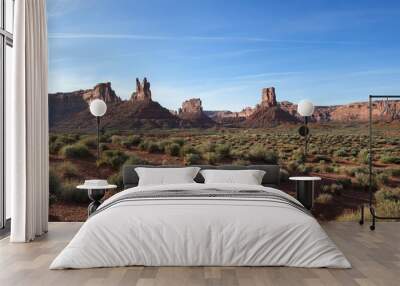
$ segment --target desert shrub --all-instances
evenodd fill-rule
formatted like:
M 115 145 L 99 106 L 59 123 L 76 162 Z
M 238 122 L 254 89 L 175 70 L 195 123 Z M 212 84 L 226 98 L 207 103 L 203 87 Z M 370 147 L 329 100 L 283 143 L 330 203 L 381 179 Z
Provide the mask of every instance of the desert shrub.
M 369 153 L 368 149 L 362 149 L 358 154 L 358 159 L 360 163 L 367 164 L 369 161 Z
M 57 141 L 63 143 L 65 145 L 73 144 L 77 142 L 79 140 L 80 136 L 76 134 L 64 134 L 57 136 L 56 142 Z
M 269 150 L 265 147 L 261 145 L 258 145 L 251 147 L 248 153 L 248 159 L 255 162 L 259 162 L 271 164 L 276 164 L 278 161 L 278 154 L 272 150 Z
M 111 143 L 113 144 L 120 145 L 123 139 L 123 137 L 118 135 L 112 135 L 111 138 Z
M 203 154 L 203 159 L 207 161 L 208 164 L 212 164 L 212 165 L 216 163 L 216 161 L 217 163 L 219 158 L 215 152 L 207 152 Z
M 65 144 L 61 142 L 56 140 L 57 141 L 51 142 L 50 141 L 49 148 L 49 153 L 52 154 L 57 154 L 64 145 Z
M 221 159 L 225 159 L 230 157 L 231 150 L 231 146 L 228 144 L 217 144 L 215 148 L 215 154 Z
M 199 153 L 198 150 L 191 145 L 184 145 L 181 149 L 181 155 L 184 156 L 188 154 L 197 154 Z
M 400 157 L 397 157 L 385 154 L 386 155 L 381 156 L 380 160 L 382 163 L 389 164 L 400 164 Z
M 76 203 L 88 203 L 89 201 L 88 194 L 87 196 L 87 191 L 83 190 L 79 190 L 75 187 L 80 184 L 79 183 L 78 181 L 67 181 L 62 184 L 62 186 L 61 191 L 59 195 L 60 200 L 65 202 Z
M 147 151 L 150 153 L 157 153 L 161 152 L 160 146 L 156 143 L 154 142 L 150 142 L 147 147 Z
M 319 154 L 318 154 L 314 156 L 313 161 L 314 162 L 327 163 L 331 163 L 332 161 L 333 160 L 329 157 L 325 155 Z
M 335 183 L 330 185 L 330 192 L 333 194 L 337 195 L 341 195 L 341 194 L 343 190 L 343 185 L 339 184 L 335 184 Z
M 204 153 L 209 152 L 215 152 L 216 146 L 217 145 L 213 142 L 209 141 L 205 143 L 204 143 L 200 146 L 200 150 Z
M 172 143 L 171 141 L 167 140 L 163 140 L 158 142 L 159 149 L 161 153 L 165 153 L 166 151 L 167 146 L 171 145 Z
M 289 172 L 293 173 L 297 171 L 299 164 L 298 165 L 297 161 L 289 161 L 287 165 L 287 168 Z
M 292 159 L 296 161 L 299 164 L 301 164 L 305 162 L 306 158 L 304 154 L 304 150 L 302 148 L 298 148 L 300 149 L 295 150 L 292 155 Z
M 297 171 L 303 174 L 308 174 L 310 173 L 312 168 L 311 167 L 304 164 L 300 164 L 299 166 L 298 164 Z
M 247 157 L 243 154 L 245 154 L 245 152 L 241 150 L 236 149 L 232 149 L 234 150 L 231 150 L 231 156 L 232 158 L 236 158 L 241 159 Z
M 334 156 L 339 157 L 344 157 L 348 156 L 348 153 L 346 149 L 345 148 L 341 148 L 339 149 L 334 152 Z
M 250 165 L 250 161 L 243 159 L 237 159 L 233 161 L 232 164 L 234 165 L 243 166 Z
M 57 134 L 49 134 L 49 143 L 55 142 L 57 140 L 58 136 Z
M 106 133 L 105 134 L 101 134 L 99 138 L 99 142 L 102 143 L 109 143 L 113 142 L 111 140 L 111 135 Z
M 392 188 L 384 187 L 375 193 L 375 198 L 378 203 L 387 200 L 399 202 L 400 200 L 400 188 Z
M 181 145 L 180 145 L 176 143 L 171 143 L 173 144 L 166 145 L 165 148 L 165 153 L 170 155 L 173 156 L 179 156 L 181 149 Z
M 248 159 L 252 160 L 253 161 L 263 161 L 265 156 L 265 148 L 261 145 L 257 145 L 255 146 L 251 147 L 248 153 Z
M 400 188 L 390 188 L 384 187 L 375 193 L 375 197 L 377 204 L 377 213 L 382 216 L 399 216 L 400 214 Z
M 280 171 L 280 180 L 281 182 L 285 182 L 289 181 L 290 174 L 289 173 L 287 170 L 281 168 Z
M 392 168 L 394 169 L 389 169 L 388 172 L 390 175 L 391 176 L 396 177 L 400 177 L 400 168 Z
M 355 176 L 356 182 L 358 186 L 359 187 L 365 189 L 366 191 L 369 185 L 369 175 L 365 173 L 356 173 Z M 372 188 L 372 189 L 376 189 L 377 186 L 376 179 L 373 175 L 372 180 L 371 184 Z
M 148 149 L 149 141 L 145 140 L 145 141 L 140 142 L 138 146 L 139 149 L 143 151 L 147 150 Z
M 389 176 L 385 173 L 383 172 L 376 175 L 376 182 L 378 186 L 383 186 L 388 184 L 389 182 Z
M 271 150 L 267 150 L 265 154 L 264 161 L 265 163 L 272 164 L 277 164 L 279 159 L 278 154 L 275 152 Z
M 377 204 L 376 212 L 381 216 L 385 216 L 389 217 L 392 216 L 396 217 L 400 216 L 400 202 L 398 201 L 385 200 Z
M 199 164 L 201 159 L 200 155 L 193 153 L 187 153 L 184 157 L 184 161 L 186 165 L 190 165 Z
M 89 136 L 90 137 L 86 137 L 82 139 L 81 139 L 79 143 L 82 144 L 87 147 L 92 149 L 97 148 L 97 139 L 95 137 Z
M 353 184 L 352 183 L 351 179 L 347 178 L 339 178 L 338 180 L 337 178 L 337 183 L 341 185 L 345 188 L 349 187 Z
M 56 154 L 66 145 L 70 145 L 76 143 L 79 138 L 79 135 L 68 134 L 64 134 L 62 135 L 52 135 L 50 136 L 49 145 L 49 150 L 50 154 Z
M 61 180 L 57 173 L 54 170 L 50 169 L 49 174 L 49 195 L 50 203 L 52 203 L 56 201 L 57 197 L 61 192 L 62 187 Z
M 72 145 L 67 145 L 63 147 L 60 151 L 60 154 L 64 157 L 70 159 L 78 159 L 87 158 L 91 156 L 91 154 L 89 150 L 85 145 L 81 144 L 76 144 Z
M 107 150 L 109 150 L 109 148 L 107 144 L 105 143 L 100 143 L 99 148 L 101 152 Z
M 114 169 L 119 169 L 125 162 L 128 158 L 128 156 L 123 152 L 119 150 L 107 150 L 102 153 L 101 159 L 97 161 L 97 165 L 100 166 L 109 166 L 113 168 Z
M 141 137 L 137 135 L 130 135 L 132 136 L 129 136 L 124 140 L 120 143 L 125 147 L 128 148 L 134 147 L 132 146 L 137 146 L 139 145 L 141 141 Z
M 131 155 L 124 163 L 124 165 L 147 165 L 148 163 L 149 162 L 145 160 L 140 158 L 135 155 Z
M 123 189 L 123 178 L 121 172 L 118 172 L 108 177 L 107 181 L 111 184 L 117 185 L 119 189 Z
M 331 194 L 327 193 L 323 193 L 319 194 L 317 198 L 315 200 L 316 203 L 323 204 L 327 204 L 332 202 L 333 198 L 333 196 Z
M 181 147 L 185 144 L 185 140 L 181 138 L 174 138 L 171 140 L 173 144 L 174 143 L 175 143 L 181 146 Z
M 325 165 L 324 167 L 324 171 L 327 173 L 334 173 L 334 167 L 333 167 L 329 165 Z
M 73 163 L 69 162 L 63 162 L 63 163 L 58 166 L 57 165 L 57 170 L 58 174 L 60 174 L 62 178 L 67 179 L 79 178 L 80 176 L 79 172 L 75 165 Z

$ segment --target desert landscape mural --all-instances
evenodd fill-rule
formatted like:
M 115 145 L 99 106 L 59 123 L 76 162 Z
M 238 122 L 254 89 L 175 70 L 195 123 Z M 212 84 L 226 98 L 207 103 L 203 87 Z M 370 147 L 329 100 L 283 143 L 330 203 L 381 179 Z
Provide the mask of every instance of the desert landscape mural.
M 114 91 L 110 82 L 97 84 L 93 88 L 71 92 L 49 94 L 51 179 L 50 184 L 51 219 L 64 221 L 75 220 L 86 220 L 87 193 L 76 191 L 75 187 L 85 179 L 102 177 L 119 186 L 118 192 L 122 189 L 121 167 L 125 164 L 179 165 L 210 164 L 214 165 L 229 164 L 245 165 L 250 164 L 281 164 L 281 188 L 294 195 L 294 185 L 287 180 L 290 175 L 314 174 L 323 178 L 316 195 L 316 202 L 313 212 L 319 220 L 359 220 L 360 206 L 368 202 L 368 101 L 331 106 L 316 106 L 310 125 L 311 132 L 308 156 L 304 157 L 303 140 L 297 131 L 303 120 L 297 112 L 297 104 L 277 99 L 279 91 L 272 87 L 260 88 L 260 101 L 255 107 L 244 107 L 242 111 L 236 112 L 225 110 L 203 110 L 201 98 L 186 99 L 178 110 L 169 110 L 153 100 L 149 78 L 133 81 L 133 90 L 130 98 L 124 101 Z M 374 186 L 379 211 L 387 215 L 394 215 L 399 213 L 398 189 L 394 188 L 400 180 L 400 154 L 398 147 L 400 143 L 399 118 L 400 102 L 391 100 L 374 101 L 372 113 L 374 121 Z M 102 156 L 96 160 L 96 123 L 88 108 L 90 101 L 97 98 L 104 100 L 109 108 L 101 121 L 100 151 Z

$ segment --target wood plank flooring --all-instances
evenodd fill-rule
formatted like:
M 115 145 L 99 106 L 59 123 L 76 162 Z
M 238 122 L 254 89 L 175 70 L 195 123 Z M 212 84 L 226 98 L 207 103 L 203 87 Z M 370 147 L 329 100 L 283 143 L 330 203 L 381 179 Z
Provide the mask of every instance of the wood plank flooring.
M 82 223 L 50 223 L 49 233 L 43 237 L 29 244 L 10 244 L 7 237 L 0 241 L 0 285 L 5 286 L 30 285 L 28 286 L 43 285 L 61 286 L 90 285 L 104 285 L 169 286 L 192 285 L 207 286 L 222 285 L 231 286 L 298 285 L 302 286 L 333 285 L 355 285 L 368 286 L 372 285 L 383 286 L 400 285 L 400 224 L 393 222 L 378 223 L 376 232 L 372 232 L 368 229 L 368 225 L 360 226 L 356 223 L 350 223 L 333 222 L 322 224 L 324 228 L 354 266 L 350 270 L 335 269 L 313 269 L 278 267 L 133 267 L 78 270 L 48 270 L 48 266 L 54 258 L 63 248 L 78 230 Z

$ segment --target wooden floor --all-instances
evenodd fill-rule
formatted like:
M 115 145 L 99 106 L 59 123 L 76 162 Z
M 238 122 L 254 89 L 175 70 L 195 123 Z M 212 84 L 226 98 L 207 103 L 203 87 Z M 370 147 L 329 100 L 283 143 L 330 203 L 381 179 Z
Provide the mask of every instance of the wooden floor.
M 324 228 L 352 263 L 353 268 L 348 270 L 332 269 L 310 269 L 279 267 L 136 267 L 78 270 L 48 270 L 48 266 L 81 226 L 81 223 L 50 223 L 50 229 L 48 234 L 32 243 L 26 244 L 10 244 L 7 237 L 0 241 L 0 286 L 35 285 L 69 286 L 82 285 L 138 285 L 142 286 L 159 285 L 175 286 L 184 285 L 253 285 L 257 286 L 266 285 L 380 285 L 400 285 L 400 224 L 394 222 L 378 223 L 376 232 L 371 232 L 366 225 L 361 227 L 356 223 L 335 223 L 323 224 Z

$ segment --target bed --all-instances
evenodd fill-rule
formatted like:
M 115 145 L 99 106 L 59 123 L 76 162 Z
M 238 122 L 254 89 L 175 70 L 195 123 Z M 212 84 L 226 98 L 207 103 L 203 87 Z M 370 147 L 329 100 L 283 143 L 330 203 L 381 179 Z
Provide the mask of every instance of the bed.
M 50 269 L 112 267 L 136 265 L 153 266 L 274 266 L 351 268 L 350 264 L 312 215 L 294 198 L 279 190 L 279 166 L 269 165 L 243 167 L 231 166 L 220 166 L 219 169 L 259 169 L 267 171 L 260 185 L 232 184 L 204 184 L 201 174 L 197 175 L 194 183 L 145 186 L 137 186 L 139 178 L 135 170 L 136 166 L 126 166 L 123 171 L 125 190 L 113 196 L 102 203 L 98 209 L 84 224 L 72 240 L 50 265 Z M 212 166 L 199 166 L 202 170 L 217 168 Z

